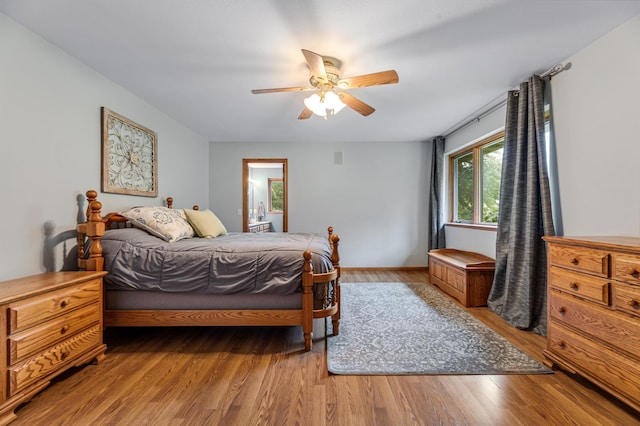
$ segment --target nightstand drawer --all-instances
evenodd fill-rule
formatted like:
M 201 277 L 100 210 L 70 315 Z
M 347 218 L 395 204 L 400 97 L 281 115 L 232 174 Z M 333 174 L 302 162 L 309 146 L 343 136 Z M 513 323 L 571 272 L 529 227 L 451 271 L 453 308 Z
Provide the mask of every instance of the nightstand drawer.
M 563 294 L 556 291 L 550 291 L 549 316 L 555 322 L 559 322 L 572 327 L 624 351 L 633 356 L 640 346 L 640 323 L 625 315 L 614 312 L 607 308 L 588 302 L 583 301 L 572 296 Z
M 84 305 L 95 302 L 100 300 L 101 283 L 101 279 L 94 279 L 85 283 L 70 287 L 48 294 L 34 297 L 16 302 L 9 305 L 9 333 L 15 333 L 29 327 L 46 321 L 58 315 L 61 315 L 67 312 Z
M 8 340 L 9 364 L 14 364 L 37 352 L 43 351 L 59 341 L 75 334 L 95 324 L 98 324 L 100 320 L 100 311 L 101 307 L 97 302 L 93 304 L 80 308 L 47 323 L 33 327 L 20 333 L 9 336 Z
M 614 288 L 614 308 L 620 311 L 628 313 L 633 315 L 640 316 L 640 287 L 636 286 L 627 285 L 620 283 L 615 283 Z
M 50 374 L 55 372 L 64 364 L 68 364 L 73 363 L 74 359 L 91 349 L 101 344 L 101 326 L 97 325 L 70 338 L 8 369 L 10 381 L 9 391 L 11 396 L 12 395 Z
M 552 245 L 549 248 L 549 258 L 551 264 L 568 268 L 578 271 L 585 272 L 607 278 L 609 270 L 609 257 L 608 252 L 601 250 L 568 246 Z
M 610 284 L 608 280 L 587 275 L 553 266 L 550 269 L 549 283 L 551 287 L 581 297 L 591 300 L 595 302 L 607 305 L 609 304 L 609 292 Z

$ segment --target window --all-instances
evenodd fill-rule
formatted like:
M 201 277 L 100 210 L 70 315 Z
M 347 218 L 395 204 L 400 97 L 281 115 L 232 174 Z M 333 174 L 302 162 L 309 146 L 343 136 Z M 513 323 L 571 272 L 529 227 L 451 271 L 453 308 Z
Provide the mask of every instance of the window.
M 503 149 L 504 149 L 504 132 L 500 132 L 458 152 L 451 154 L 449 158 L 450 174 L 450 221 L 456 223 L 493 225 L 497 224 Z
M 284 192 L 283 179 L 281 178 L 268 178 L 269 194 L 268 212 L 273 214 L 274 213 L 278 213 L 282 214 L 284 209 L 284 200 L 283 196 Z

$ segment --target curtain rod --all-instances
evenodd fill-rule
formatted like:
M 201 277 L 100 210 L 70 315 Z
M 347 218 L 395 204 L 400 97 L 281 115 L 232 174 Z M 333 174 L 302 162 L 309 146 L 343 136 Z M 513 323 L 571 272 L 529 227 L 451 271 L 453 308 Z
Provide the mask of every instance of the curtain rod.
M 507 103 L 506 93 L 486 104 L 478 110 L 454 126 L 448 129 L 443 135 L 446 139 L 447 138 L 475 122 L 479 121 Z M 544 73 L 540 74 L 540 78 L 545 78 L 550 77 L 570 68 L 570 62 L 566 67 L 562 64 L 558 64 Z

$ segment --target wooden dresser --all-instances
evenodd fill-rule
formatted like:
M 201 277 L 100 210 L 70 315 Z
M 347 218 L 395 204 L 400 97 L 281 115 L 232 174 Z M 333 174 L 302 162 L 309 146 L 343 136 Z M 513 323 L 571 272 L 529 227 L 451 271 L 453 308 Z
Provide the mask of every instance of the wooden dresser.
M 107 348 L 102 339 L 103 325 L 102 319 L 103 303 L 102 278 L 106 272 L 55 272 L 36 275 L 0 283 L 0 337 L 2 341 L 0 352 L 0 425 L 7 424 L 16 417 L 14 411 L 17 406 L 27 401 L 48 385 L 51 379 L 73 366 L 78 366 L 93 360 L 101 361 Z
M 545 362 L 549 367 L 558 366 L 587 378 L 640 412 L 640 238 L 616 237 L 545 237 L 548 249 L 548 329 L 547 348 L 544 352 Z
M 443 249 L 434 249 L 429 252 L 429 266 L 430 282 L 457 300 L 465 307 L 485 306 L 493 281 L 495 266 L 495 260 L 478 253 L 448 248 Z

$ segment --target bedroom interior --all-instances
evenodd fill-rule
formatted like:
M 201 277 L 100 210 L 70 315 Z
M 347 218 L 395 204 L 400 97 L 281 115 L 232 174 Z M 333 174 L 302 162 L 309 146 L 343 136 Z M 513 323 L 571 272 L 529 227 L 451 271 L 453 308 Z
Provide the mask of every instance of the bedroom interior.
M 327 2 L 290 5 L 276 1 L 261 4 L 191 1 L 178 12 L 168 3 L 131 2 L 113 4 L 0 0 L 0 90 L 2 198 L 15 213 L 2 226 L 0 282 L 61 269 L 62 248 L 51 257 L 46 250 L 50 236 L 69 235 L 79 222 L 78 211 L 89 207 L 82 194 L 101 185 L 101 107 L 109 108 L 158 134 L 157 197 L 98 192 L 104 212 L 165 206 L 171 196 L 175 209 L 209 208 L 231 233 L 242 232 L 251 214 L 243 174 L 244 159 L 287 159 L 287 231 L 325 235 L 328 223 L 340 232 L 340 283 L 400 283 L 429 285 L 429 213 L 433 139 L 442 134 L 444 158 L 505 128 L 506 94 L 528 78 L 562 64 L 567 68 L 550 79 L 562 236 L 640 236 L 640 181 L 634 159 L 639 155 L 637 115 L 640 27 L 640 3 L 629 1 L 539 1 L 520 4 L 497 0 L 474 2 L 411 1 L 391 7 L 382 1 L 341 3 L 331 20 L 321 20 Z M 549 264 L 553 290 L 550 338 L 513 327 L 488 307 L 470 307 L 465 310 L 539 363 L 562 365 L 550 375 L 334 375 L 327 372 L 327 322 L 313 318 L 313 344 L 306 353 L 302 327 L 108 327 L 96 342 L 97 288 L 73 281 L 55 284 L 88 295 L 79 312 L 90 349 L 68 370 L 24 396 L 12 424 L 130 424 L 139 422 L 198 424 L 329 424 L 443 423 L 448 424 L 639 424 L 637 395 L 633 395 L 639 360 L 622 339 L 601 336 L 599 329 L 577 325 L 559 309 L 566 305 L 630 332 L 630 343 L 638 334 L 636 252 L 628 240 L 599 241 L 593 238 L 583 241 L 549 240 L 565 250 Z M 341 59 L 343 76 L 355 76 L 382 70 L 397 70 L 399 82 L 345 90 L 376 109 L 369 117 L 348 108 L 328 118 L 297 119 L 310 92 L 253 96 L 252 88 L 308 86 L 309 66 L 300 48 Z M 496 259 L 496 230 L 445 223 L 446 246 Z M 31 354 L 0 351 L 4 399 L 25 382 L 5 371 Z M 616 359 L 618 369 L 599 363 L 585 368 L 581 353 L 594 360 Z M 574 344 L 583 349 L 572 356 L 577 365 L 557 354 Z M 590 265 L 600 259 L 601 271 L 569 262 L 575 258 Z M 583 280 L 586 296 L 571 286 L 577 277 Z M 18 303 L 15 295 L 2 294 L 1 304 Z M 1 332 L 10 340 L 13 324 Z M 389 22 L 380 26 L 380 9 Z M 87 366 L 93 356 L 101 362 Z

